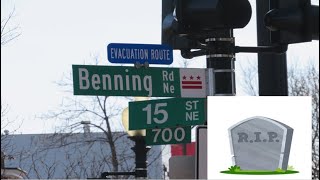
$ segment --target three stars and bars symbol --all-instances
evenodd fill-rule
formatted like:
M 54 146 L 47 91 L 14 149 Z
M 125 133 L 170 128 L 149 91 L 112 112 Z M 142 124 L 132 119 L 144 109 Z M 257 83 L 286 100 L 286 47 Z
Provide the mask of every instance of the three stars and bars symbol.
M 202 89 L 202 83 L 201 78 L 202 77 L 198 76 L 195 77 L 191 75 L 189 76 L 185 76 L 185 74 L 182 78 L 182 89 Z

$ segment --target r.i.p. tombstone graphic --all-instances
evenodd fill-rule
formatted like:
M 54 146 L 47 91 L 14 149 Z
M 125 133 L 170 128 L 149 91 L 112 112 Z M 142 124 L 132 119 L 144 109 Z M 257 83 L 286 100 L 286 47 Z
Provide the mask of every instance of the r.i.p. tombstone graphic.
M 232 159 L 233 165 L 239 166 L 243 170 L 267 170 L 274 171 L 278 169 L 287 170 L 293 133 L 293 129 L 290 127 L 282 123 L 272 119 L 264 117 L 253 117 L 244 120 L 236 124 L 229 128 L 229 138 L 231 146 Z

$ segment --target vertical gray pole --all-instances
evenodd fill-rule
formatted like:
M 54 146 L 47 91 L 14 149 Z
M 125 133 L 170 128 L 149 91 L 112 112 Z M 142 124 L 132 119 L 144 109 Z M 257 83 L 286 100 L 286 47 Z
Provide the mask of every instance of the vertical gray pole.
M 288 94 L 287 70 L 286 53 L 280 55 L 272 53 L 258 53 L 258 66 L 259 88 L 259 96 L 287 96 Z M 257 36 L 258 46 L 271 46 L 270 39 L 270 33 L 268 29 L 264 25 L 264 16 L 269 10 L 269 6 L 270 0 L 256 0 L 256 6 L 257 12 L 256 10 L 257 22 Z
M 235 59 L 234 55 L 230 47 L 234 46 L 233 30 L 218 30 L 211 34 L 210 35 L 211 37 L 206 38 L 205 41 L 208 47 L 214 47 L 215 51 L 208 51 L 206 57 L 206 64 L 208 69 L 209 77 L 210 82 L 208 82 L 209 86 L 209 96 L 234 96 L 236 91 L 235 86 L 235 73 L 234 71 L 235 67 L 234 63 Z M 196 171 L 196 179 L 203 178 L 207 178 L 207 174 L 205 177 L 199 177 L 198 169 Z M 206 172 L 211 168 L 207 167 Z M 199 163 L 198 156 L 197 157 L 197 163 Z M 205 126 L 209 123 L 205 122 Z M 198 141 L 196 146 L 199 146 Z M 198 154 L 203 152 L 197 152 Z M 203 139 L 200 140 L 203 141 Z

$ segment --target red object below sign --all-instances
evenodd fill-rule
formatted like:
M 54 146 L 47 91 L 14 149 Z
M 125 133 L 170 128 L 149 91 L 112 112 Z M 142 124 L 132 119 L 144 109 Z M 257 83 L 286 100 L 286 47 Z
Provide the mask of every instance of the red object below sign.
M 183 144 L 179 144 L 171 145 L 171 156 L 181 156 L 185 155 L 190 156 L 194 156 L 195 154 L 195 142 L 190 142 L 192 143 Z M 186 149 L 184 152 L 184 147 L 186 147 Z

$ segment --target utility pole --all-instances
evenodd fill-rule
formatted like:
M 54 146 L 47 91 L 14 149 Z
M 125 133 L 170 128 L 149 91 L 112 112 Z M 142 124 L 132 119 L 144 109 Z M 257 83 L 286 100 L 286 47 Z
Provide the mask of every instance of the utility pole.
M 273 53 L 263 53 L 259 52 L 258 55 L 258 66 L 259 88 L 259 96 L 288 96 L 287 66 L 286 53 L 279 54 Z M 256 0 L 257 37 L 258 46 L 271 46 L 270 37 L 270 32 L 265 26 L 264 22 L 264 18 L 265 14 L 269 11 L 269 0 Z

